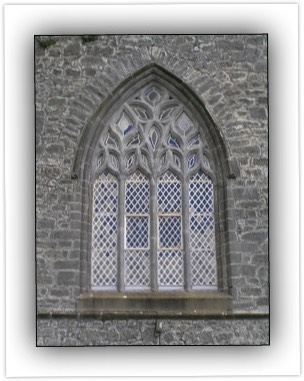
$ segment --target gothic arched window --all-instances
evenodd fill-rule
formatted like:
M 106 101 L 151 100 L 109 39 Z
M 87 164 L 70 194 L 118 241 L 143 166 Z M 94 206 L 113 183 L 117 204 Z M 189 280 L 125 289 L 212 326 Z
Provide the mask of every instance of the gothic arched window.
M 121 104 L 107 121 L 99 135 L 92 159 L 91 206 L 92 210 L 91 243 L 91 272 L 90 281 L 92 290 L 113 290 L 117 291 L 140 290 L 193 290 L 217 288 L 218 280 L 216 245 L 216 207 L 215 166 L 210 157 L 208 145 L 201 132 L 201 127 L 187 106 L 161 84 L 151 82 L 130 96 Z

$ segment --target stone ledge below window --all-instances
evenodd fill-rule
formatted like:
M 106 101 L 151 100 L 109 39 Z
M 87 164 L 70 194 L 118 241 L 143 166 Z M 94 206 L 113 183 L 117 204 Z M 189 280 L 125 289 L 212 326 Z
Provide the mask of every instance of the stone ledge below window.
M 100 313 L 104 315 L 116 317 L 121 316 L 131 317 L 135 316 L 140 317 L 189 317 L 212 316 L 218 316 L 225 315 L 231 312 L 232 297 L 224 292 L 156 292 L 152 293 L 142 292 L 134 292 L 130 293 L 126 292 L 119 293 L 109 292 L 84 294 L 79 297 L 77 301 L 77 313 Z

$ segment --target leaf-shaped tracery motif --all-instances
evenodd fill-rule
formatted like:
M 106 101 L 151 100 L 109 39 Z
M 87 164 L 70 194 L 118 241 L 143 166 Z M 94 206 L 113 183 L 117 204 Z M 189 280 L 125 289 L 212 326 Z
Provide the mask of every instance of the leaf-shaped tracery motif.
M 137 116 L 140 120 L 147 121 L 149 120 L 149 116 L 146 108 L 136 105 L 137 106 L 133 106 L 132 108 Z
M 180 157 L 176 154 L 174 152 L 173 157 L 173 161 L 175 165 L 179 168 L 181 168 L 181 161 Z
M 151 144 L 152 150 L 155 151 L 157 144 L 159 140 L 159 133 L 158 129 L 154 126 L 153 126 L 150 131 L 149 134 L 149 140 Z
M 195 146 L 199 145 L 200 141 L 200 138 L 198 134 L 194 137 L 195 138 L 190 139 L 189 143 L 189 147 Z
M 106 136 L 105 141 L 105 145 L 108 146 L 113 146 L 117 148 L 118 148 L 118 144 L 116 138 L 114 138 L 109 132 Z
M 92 281 L 93 287 L 103 287 L 97 264 L 99 260 L 107 270 L 109 277 L 103 273 L 102 278 L 106 285 L 118 290 L 117 281 L 123 289 L 130 287 L 147 288 L 177 287 L 182 288 L 187 284 L 193 287 L 216 286 L 216 265 L 213 205 L 212 161 L 207 146 L 203 144 L 201 132 L 189 109 L 165 88 L 158 83 L 154 84 L 141 89 L 119 106 L 103 131 L 95 152 L 95 179 L 93 185 L 104 198 L 101 202 L 106 205 L 107 200 L 106 212 L 98 213 L 93 221 L 93 244 L 97 242 L 100 247 L 94 254 Z M 103 236 L 108 242 L 104 247 Z M 119 257 L 123 259 L 118 267 Z M 188 264 L 183 263 L 188 257 Z M 98 199 L 94 193 L 94 200 Z M 183 270 L 188 266 L 188 271 Z
M 169 118 L 173 112 L 177 107 L 177 105 L 168 105 L 170 106 L 165 106 L 161 111 L 159 115 L 159 119 L 161 120 L 165 120 Z
M 196 165 L 198 158 L 197 159 L 197 154 L 191 154 L 189 158 L 188 159 L 188 168 L 190 169 L 194 167 Z
M 119 164 L 117 156 L 113 154 L 111 154 L 109 155 L 110 159 L 110 165 L 111 165 L 116 169 L 118 169 L 118 166 Z
M 136 146 L 140 144 L 141 142 L 141 140 L 139 134 L 135 135 L 127 144 L 128 148 L 130 146 Z
M 145 98 L 148 103 L 154 106 L 161 100 L 161 94 L 159 90 L 154 86 L 145 90 Z
M 184 112 L 182 112 L 182 113 L 177 120 L 177 125 L 178 127 L 184 134 L 187 133 L 190 128 L 193 127 L 193 123 L 186 113 Z
M 170 133 L 167 141 L 167 143 L 170 147 L 179 148 L 180 146 L 176 138 L 172 137 L 172 136 Z
M 158 84 L 149 86 L 140 90 L 127 100 L 112 118 L 109 123 L 108 131 L 104 133 L 105 138 L 101 144 L 100 150 L 104 150 L 111 147 L 120 151 L 117 159 L 122 165 L 119 164 L 112 158 L 110 163 L 113 168 L 115 161 L 115 168 L 125 168 L 127 174 L 130 167 L 130 151 L 136 148 L 135 159 L 139 153 L 137 163 L 152 172 L 161 172 L 163 167 L 172 165 L 173 167 L 193 169 L 200 163 L 206 168 L 210 170 L 211 165 L 208 160 L 199 159 L 198 152 L 203 151 L 203 146 L 200 132 L 196 123 L 192 120 L 191 113 L 188 109 L 163 87 Z M 173 155 L 166 155 L 166 160 L 163 159 L 164 150 L 172 150 Z M 149 154 L 149 161 L 144 155 Z M 100 157 L 100 151 L 95 156 Z
M 135 154 L 131 154 L 127 160 L 127 168 L 129 168 L 134 165 L 135 161 Z
M 119 118 L 117 122 L 117 126 L 119 129 L 123 134 L 124 135 L 128 134 L 134 127 L 134 125 L 130 118 L 128 117 L 124 111 L 123 111 Z
M 144 154 L 142 154 L 141 157 L 142 162 L 144 166 L 144 167 L 148 168 L 149 166 L 148 160 L 146 155 Z

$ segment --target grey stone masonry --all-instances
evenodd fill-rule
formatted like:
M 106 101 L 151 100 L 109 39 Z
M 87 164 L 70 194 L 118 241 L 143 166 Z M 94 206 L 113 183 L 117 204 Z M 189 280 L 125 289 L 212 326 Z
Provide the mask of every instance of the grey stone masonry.
M 216 319 L 204 320 L 162 320 L 158 321 L 137 319 L 119 320 L 54 318 L 48 319 L 40 318 L 37 325 L 38 335 L 37 346 L 82 346 L 137 345 L 155 346 L 158 345 L 269 345 L 269 325 L 267 319 L 248 319 L 220 320 Z M 157 330 L 157 322 L 161 322 L 161 330 Z
M 35 36 L 36 179 L 36 232 L 37 346 L 119 345 L 257 345 L 269 343 L 269 268 L 268 245 L 268 119 L 267 34 L 253 35 L 151 35 Z M 86 292 L 90 270 L 90 254 L 87 249 L 90 243 L 90 222 L 83 216 L 88 216 L 90 195 L 83 192 L 89 187 L 75 171 L 75 161 L 85 136 L 113 95 L 117 93 L 126 81 L 149 65 L 155 65 L 170 73 L 201 102 L 221 137 L 232 174 L 226 176 L 220 184 L 218 208 L 223 211 L 219 216 L 221 244 L 224 252 L 222 282 L 231 298 L 230 319 L 223 318 L 165 319 L 162 334 L 154 336 L 156 319 L 128 319 L 126 311 L 125 319 L 105 318 L 82 318 L 77 315 L 77 304 L 80 297 Z M 80 171 L 86 170 L 84 163 L 79 163 Z M 239 318 L 237 314 L 246 314 L 246 319 Z M 55 317 L 67 313 L 70 317 Z

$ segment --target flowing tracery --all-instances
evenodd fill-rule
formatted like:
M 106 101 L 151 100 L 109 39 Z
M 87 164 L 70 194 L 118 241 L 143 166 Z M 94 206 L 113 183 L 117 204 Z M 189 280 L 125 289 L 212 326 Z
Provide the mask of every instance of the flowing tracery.
M 186 106 L 159 84 L 151 84 L 132 96 L 120 106 L 100 134 L 99 143 L 94 154 L 94 170 L 92 218 L 92 250 L 91 283 L 94 289 L 133 290 L 147 289 L 151 290 L 190 289 L 213 287 L 217 286 L 214 203 L 213 165 L 199 125 Z

